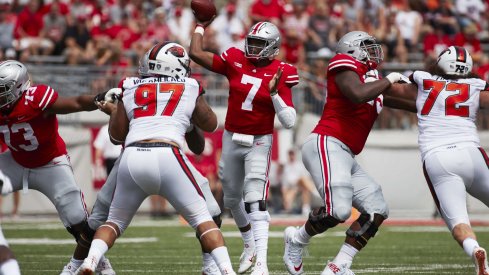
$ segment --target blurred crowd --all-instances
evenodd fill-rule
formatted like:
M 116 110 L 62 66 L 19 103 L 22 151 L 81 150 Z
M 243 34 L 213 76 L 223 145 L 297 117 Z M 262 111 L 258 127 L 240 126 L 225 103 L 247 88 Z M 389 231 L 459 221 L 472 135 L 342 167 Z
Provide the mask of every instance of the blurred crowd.
M 489 0 L 227 0 L 214 0 L 219 9 L 217 17 L 206 31 L 205 48 L 217 54 L 232 46 L 242 47 L 247 30 L 254 23 L 265 20 L 275 23 L 282 31 L 282 46 L 278 59 L 296 65 L 307 78 L 303 78 L 304 97 L 310 112 L 320 113 L 325 96 L 325 75 L 328 59 L 333 55 L 336 43 L 342 35 L 352 30 L 363 30 L 373 35 L 383 44 L 387 63 L 404 65 L 431 62 L 447 45 L 457 45 L 466 47 L 472 55 L 475 63 L 474 70 L 489 81 L 489 57 L 483 50 L 489 51 Z M 54 63 L 74 66 L 86 64 L 102 67 L 112 67 L 116 70 L 137 66 L 140 56 L 157 42 L 170 40 L 188 46 L 196 22 L 190 8 L 190 0 L 0 0 L 0 59 L 14 58 L 23 62 Z M 377 128 L 410 128 L 416 119 L 404 113 L 387 110 L 377 122 Z M 103 89 L 106 84 L 102 78 L 100 83 L 91 84 L 94 90 Z M 484 119 L 481 125 L 485 129 L 489 128 L 489 119 Z M 205 85 L 207 79 L 200 79 Z

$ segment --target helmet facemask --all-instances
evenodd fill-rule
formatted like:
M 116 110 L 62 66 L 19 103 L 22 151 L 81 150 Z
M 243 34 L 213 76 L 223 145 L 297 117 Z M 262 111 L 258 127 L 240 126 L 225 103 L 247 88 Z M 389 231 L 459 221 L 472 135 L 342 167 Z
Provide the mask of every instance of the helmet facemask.
M 380 64 L 383 60 L 384 56 L 382 46 L 374 41 L 375 40 L 365 40 L 361 41 L 359 46 L 362 51 L 362 55 L 364 55 L 364 59 L 358 61 L 362 61 L 364 62 L 371 67 L 375 67 Z
M 246 57 L 248 58 L 263 59 L 267 59 L 274 56 L 278 53 L 278 49 L 273 49 L 275 43 L 272 43 L 268 40 L 264 39 L 260 37 L 254 37 L 247 35 L 245 42 L 245 49 Z
M 15 86 L 15 81 L 12 80 L 5 83 L 1 83 L 0 86 L 0 109 L 1 109 L 15 102 L 19 97 L 19 96 L 14 88 Z

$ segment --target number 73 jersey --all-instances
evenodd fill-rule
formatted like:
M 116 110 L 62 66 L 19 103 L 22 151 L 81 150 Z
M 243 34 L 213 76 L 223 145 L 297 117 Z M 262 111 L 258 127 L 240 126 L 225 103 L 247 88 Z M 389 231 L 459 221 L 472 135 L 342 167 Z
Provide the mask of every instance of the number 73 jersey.
M 230 48 L 218 56 L 214 55 L 212 70 L 217 73 L 225 75 L 229 82 L 229 95 L 225 126 L 226 130 L 243 134 L 258 135 L 271 134 L 273 131 L 275 112 L 269 91 L 269 83 L 279 68 L 283 69 L 282 76 L 277 86 L 278 93 L 287 105 L 293 107 L 292 99 L 291 88 L 299 83 L 299 77 L 296 68 L 289 64 L 274 60 L 268 65 L 264 67 L 257 67 L 246 58 L 243 51 L 236 48 Z
M 418 92 L 416 101 L 419 131 L 419 136 L 418 141 L 423 159 L 430 150 L 460 142 L 472 143 L 479 146 L 479 139 L 475 122 L 479 105 L 479 100 L 480 92 L 487 89 L 487 83 L 481 79 L 473 78 L 447 80 L 439 76 L 422 71 L 416 71 L 412 74 L 411 79 L 418 87 Z
M 58 97 L 58 93 L 50 87 L 45 85 L 39 85 L 35 86 L 31 86 L 18 100 L 10 113 L 6 116 L 0 115 L 0 140 L 8 146 L 15 161 L 21 165 L 28 168 L 34 168 L 42 166 L 48 163 L 54 158 L 67 153 L 65 144 L 58 132 L 58 122 L 55 114 L 49 114 L 45 111 L 50 108 L 56 101 Z

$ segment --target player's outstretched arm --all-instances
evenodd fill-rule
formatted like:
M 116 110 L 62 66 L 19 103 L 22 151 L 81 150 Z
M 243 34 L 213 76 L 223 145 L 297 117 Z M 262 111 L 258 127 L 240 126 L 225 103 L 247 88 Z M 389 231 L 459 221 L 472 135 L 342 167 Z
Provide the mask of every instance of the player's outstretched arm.
M 129 120 L 126 113 L 123 102 L 120 100 L 117 104 L 115 111 L 110 114 L 109 127 L 109 135 L 112 143 L 117 145 L 119 144 L 123 144 L 127 135 L 129 131 Z
M 82 96 L 68 97 L 59 97 L 47 111 L 48 113 L 57 114 L 67 114 L 76 112 L 87 111 L 92 111 L 98 109 L 94 101 L 94 95 L 80 95 Z
M 398 84 L 394 84 L 384 92 L 384 99 L 383 101 L 384 105 L 391 108 L 400 109 L 415 113 L 417 112 L 416 106 L 417 86 L 411 83 L 407 84 Z
M 185 136 L 186 141 L 189 148 L 194 154 L 200 155 L 203 151 L 205 147 L 205 139 L 202 131 L 197 127 L 195 125 L 191 131 L 186 133 Z
M 335 82 L 342 93 L 354 103 L 363 103 L 367 102 L 376 98 L 390 87 L 394 83 L 402 81 L 402 75 L 398 73 L 391 73 L 384 78 L 379 80 L 366 83 L 363 83 L 358 75 L 353 71 L 349 70 L 345 70 L 338 73 L 335 78 Z
M 195 62 L 200 65 L 209 70 L 212 70 L 214 54 L 203 49 L 203 39 L 205 28 L 214 20 L 212 19 L 205 22 L 200 22 L 198 23 L 194 32 L 192 35 L 189 54 L 190 58 Z
M 213 132 L 217 129 L 218 125 L 217 116 L 208 104 L 203 96 L 199 96 L 197 100 L 195 108 L 192 115 L 192 121 L 195 125 L 201 129 L 206 132 Z
M 481 109 L 488 109 L 489 107 L 489 90 L 483 90 L 485 91 L 481 91 L 480 94 L 479 101 L 480 99 L 479 105 Z

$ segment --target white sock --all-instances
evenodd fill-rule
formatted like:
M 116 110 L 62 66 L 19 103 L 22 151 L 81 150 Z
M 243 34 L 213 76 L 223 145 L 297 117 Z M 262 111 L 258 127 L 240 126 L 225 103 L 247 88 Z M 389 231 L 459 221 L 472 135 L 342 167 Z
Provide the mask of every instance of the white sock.
M 479 245 L 477 241 L 475 239 L 471 238 L 466 238 L 463 242 L 463 248 L 466 254 L 470 257 L 474 256 L 472 255 L 475 248 L 479 247 Z
M 269 220 L 260 218 L 251 218 L 252 222 L 252 227 L 253 233 L 255 240 L 256 262 L 260 262 L 266 265 L 267 261 L 268 238 L 269 226 Z M 268 211 L 257 211 L 250 213 L 250 217 L 255 215 L 258 216 L 268 215 Z
M 20 269 L 18 263 L 15 259 L 9 259 L 0 266 L 0 272 L 1 274 L 16 275 L 20 275 Z
M 351 266 L 353 259 L 358 252 L 359 250 L 349 244 L 345 243 L 344 243 L 341 248 L 337 256 L 335 257 L 334 262 L 339 264 L 348 263 L 348 266 Z
M 229 274 L 224 272 L 229 271 L 233 270 L 232 267 L 231 261 L 229 256 L 227 248 L 225 246 L 221 246 L 221 247 L 216 248 L 210 252 L 212 257 L 221 271 L 222 274 Z
M 203 263 L 206 264 L 204 263 L 209 263 L 210 261 L 214 261 L 214 260 L 211 254 L 209 253 L 202 252 L 204 253 L 202 253 L 203 255 Z
M 108 246 L 103 240 L 99 239 L 94 239 L 91 244 L 91 246 L 87 258 L 89 257 L 93 257 L 96 261 L 98 265 L 98 263 L 102 257 L 108 250 Z
M 250 230 L 243 232 L 239 232 L 241 233 L 245 249 L 255 250 L 255 241 L 253 231 L 251 228 Z
M 304 245 L 307 245 L 312 237 L 306 232 L 305 227 L 303 224 L 298 230 L 297 229 L 294 237 L 294 241 Z
M 83 263 L 83 259 L 79 260 L 72 257 L 70 260 L 71 267 L 72 266 L 76 268 L 75 270 Z

